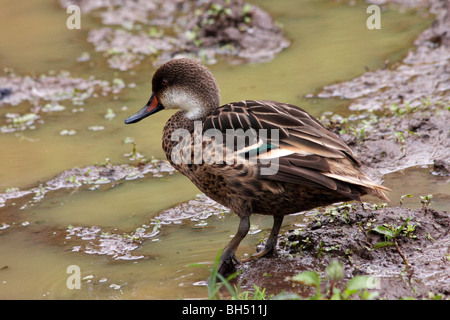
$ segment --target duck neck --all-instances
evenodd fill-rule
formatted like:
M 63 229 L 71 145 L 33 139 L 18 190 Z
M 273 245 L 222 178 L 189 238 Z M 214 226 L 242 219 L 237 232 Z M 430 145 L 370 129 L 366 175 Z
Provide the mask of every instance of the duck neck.
M 213 113 L 216 108 L 214 107 L 202 107 L 198 108 L 184 111 L 184 116 L 187 120 L 194 121 L 201 121 L 203 122 L 207 117 Z

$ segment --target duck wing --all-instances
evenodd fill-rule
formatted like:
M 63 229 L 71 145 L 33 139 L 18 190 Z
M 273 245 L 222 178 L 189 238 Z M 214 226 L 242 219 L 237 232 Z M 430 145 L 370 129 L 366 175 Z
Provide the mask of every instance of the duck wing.
M 219 108 L 204 121 L 203 128 L 203 133 L 211 129 L 220 132 L 223 136 L 224 141 L 236 141 L 236 132 L 247 133 L 245 142 L 231 144 L 233 155 L 232 160 L 245 159 L 247 165 L 257 170 L 246 170 L 257 179 L 291 183 L 334 190 L 356 200 L 360 200 L 360 196 L 367 193 L 371 193 L 382 198 L 386 199 L 382 191 L 387 189 L 379 186 L 360 170 L 361 164 L 352 151 L 339 137 L 324 127 L 319 121 L 297 106 L 267 100 L 261 101 L 246 100 L 225 105 Z

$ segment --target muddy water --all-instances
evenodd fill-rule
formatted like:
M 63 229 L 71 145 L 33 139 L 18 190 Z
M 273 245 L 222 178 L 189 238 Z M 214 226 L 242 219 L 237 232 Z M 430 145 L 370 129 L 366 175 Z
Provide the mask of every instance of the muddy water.
M 226 210 L 217 209 L 216 214 L 176 221 L 157 218 L 160 212 L 177 204 L 194 198 L 199 192 L 188 180 L 177 174 L 167 174 L 159 177 L 150 176 L 132 181 L 123 181 L 98 188 L 70 188 L 48 193 L 42 200 L 10 199 L 0 210 L 0 298 L 58 299 L 63 298 L 146 298 L 156 299 L 179 298 L 205 298 L 207 290 L 200 284 L 208 275 L 208 269 L 188 266 L 193 263 L 210 265 L 218 252 L 235 232 L 238 219 Z M 141 107 L 148 99 L 153 68 L 148 64 L 142 64 L 129 73 L 110 70 L 102 57 L 85 41 L 88 28 L 99 25 L 97 20 L 83 16 L 82 30 L 67 30 L 66 25 L 67 13 L 54 1 L 4 1 L 0 15 L 0 46 L 1 68 L 11 68 L 18 74 L 46 74 L 51 70 L 68 70 L 73 77 L 94 76 L 111 82 L 119 78 L 127 85 L 120 93 L 87 99 L 81 106 L 65 101 L 60 102 L 66 110 L 46 114 L 34 130 L 0 134 L 0 193 L 11 187 L 27 190 L 37 187 L 66 170 L 104 162 L 107 157 L 112 164 L 129 163 L 128 157 L 123 155 L 131 151 L 131 145 L 122 143 L 126 137 L 134 137 L 139 151 L 147 158 L 163 158 L 160 143 L 162 127 L 171 112 L 163 112 L 138 125 L 123 126 L 123 119 Z M 369 31 L 366 27 L 366 5 L 359 2 L 352 6 L 331 1 L 300 1 L 295 5 L 286 0 L 276 2 L 265 0 L 256 3 L 270 12 L 283 27 L 292 45 L 269 63 L 231 66 L 222 61 L 210 67 L 219 82 L 223 102 L 245 99 L 273 99 L 301 105 L 316 116 L 327 110 L 336 110 L 345 106 L 345 101 L 307 100 L 303 96 L 331 83 L 360 75 L 364 70 L 381 68 L 387 59 L 392 63 L 404 56 L 418 33 L 432 21 L 410 12 L 401 13 L 391 9 L 383 12 L 382 31 Z M 238 252 L 240 256 L 253 253 L 258 240 L 267 236 L 271 222 L 271 218 L 254 216 L 252 220 L 252 234 L 245 239 Z M 413 175 L 415 196 L 405 201 L 406 205 L 417 206 L 421 203 L 417 196 L 432 193 L 438 181 L 416 170 Z M 386 177 L 386 186 L 398 188 L 394 200 L 406 193 L 412 193 L 405 180 L 412 181 L 407 172 Z M 27 113 L 34 106 L 27 101 L 15 106 L 0 106 L 0 120 L 4 125 L 7 113 Z M 81 273 L 81 288 L 69 290 L 66 284 L 69 274 L 65 272 L 70 265 L 79 266 Z M 304 223 L 304 215 L 286 218 L 285 226 Z M 85 51 L 92 57 L 88 62 L 76 62 Z M 146 236 L 128 240 L 141 229 L 145 229 Z M 65 130 L 75 130 L 75 135 L 60 135 Z M 105 130 L 91 131 L 91 126 L 102 126 Z M 108 108 L 116 115 L 107 120 Z M 417 185 L 423 186 L 424 190 L 417 190 Z

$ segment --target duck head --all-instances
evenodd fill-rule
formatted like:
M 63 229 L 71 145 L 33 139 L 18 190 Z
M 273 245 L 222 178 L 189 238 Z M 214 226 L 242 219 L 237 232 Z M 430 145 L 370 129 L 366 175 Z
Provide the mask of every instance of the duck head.
M 213 75 L 206 67 L 196 60 L 187 58 L 182 58 L 169 61 L 161 66 L 155 73 L 152 80 L 152 94 L 147 104 L 139 111 L 125 120 L 126 124 L 135 123 L 163 109 L 181 109 L 185 111 L 185 117 L 191 120 L 199 120 L 211 113 L 220 106 L 220 95 L 217 83 Z

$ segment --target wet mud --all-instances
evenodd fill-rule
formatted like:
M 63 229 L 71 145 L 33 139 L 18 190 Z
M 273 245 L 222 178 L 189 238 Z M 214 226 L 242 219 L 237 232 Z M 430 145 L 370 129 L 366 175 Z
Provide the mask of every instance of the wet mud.
M 0 123 L 0 133 L 7 133 L 34 129 L 39 125 L 43 124 L 46 116 L 54 112 L 64 111 L 67 107 L 60 105 L 61 101 L 70 102 L 75 108 L 81 108 L 87 99 L 110 95 L 116 95 L 126 86 L 119 78 L 114 81 L 99 80 L 92 76 L 86 79 L 77 77 L 72 77 L 70 73 L 66 71 L 57 72 L 49 72 L 48 74 L 34 75 L 17 75 L 11 70 L 6 69 L 0 77 L 0 108 L 5 107 L 17 106 L 23 102 L 28 102 L 31 107 L 26 113 L 10 112 L 6 114 L 4 124 Z
M 362 204 L 347 204 L 318 211 L 306 228 L 290 230 L 279 238 L 277 258 L 263 258 L 258 261 L 253 261 L 241 267 L 242 273 L 239 278 L 244 286 L 256 285 L 269 288 L 271 293 L 276 294 L 288 292 L 311 296 L 310 288 L 302 286 L 293 287 L 294 282 L 286 279 L 306 270 L 314 270 L 323 276 L 326 267 L 334 260 L 341 262 L 344 267 L 346 280 L 358 275 L 373 276 L 373 290 L 379 293 L 379 298 L 394 299 L 410 297 L 428 299 L 430 294 L 437 294 L 448 297 L 450 293 L 450 236 L 448 232 L 450 225 L 450 217 L 447 212 L 440 212 L 430 208 L 412 209 L 400 207 L 378 207 L 366 203 Z M 380 226 L 393 230 L 400 228 L 405 225 L 393 240 L 376 231 Z
M 103 26 L 89 31 L 87 40 L 95 46 L 96 51 L 102 52 L 111 68 L 124 71 L 135 67 L 144 60 L 159 65 L 174 58 L 187 56 L 200 58 L 207 64 L 215 63 L 217 55 L 228 57 L 236 63 L 269 61 L 279 52 L 290 45 L 289 41 L 284 36 L 282 31 L 269 14 L 254 4 L 248 4 L 241 0 L 224 1 L 134 1 L 118 5 L 117 1 L 83 1 L 61 0 L 61 6 L 66 7 L 72 4 L 79 5 L 83 13 L 100 20 Z
M 65 171 L 56 177 L 38 186 L 33 186 L 29 189 L 21 190 L 17 188 L 8 188 L 4 193 L 0 193 L 0 207 L 7 206 L 9 201 L 15 200 L 15 205 L 19 205 L 23 208 L 37 204 L 49 193 L 64 190 L 87 189 L 92 190 L 112 188 L 125 181 L 130 180 L 141 179 L 147 177 L 161 178 L 168 174 L 173 174 L 176 170 L 165 161 L 153 160 L 154 161 L 144 163 L 115 165 L 108 162 L 81 168 L 73 168 Z
M 381 177 L 386 174 L 407 168 L 417 166 L 431 165 L 436 167 L 436 175 L 448 176 L 447 168 L 450 164 L 450 139 L 448 129 L 448 123 L 450 123 L 450 113 L 447 102 L 430 103 L 424 102 L 421 106 L 415 108 L 407 106 L 393 107 L 380 115 L 365 115 L 363 120 L 356 124 L 352 124 L 348 118 L 334 117 L 322 118 L 323 122 L 333 131 L 338 134 L 353 150 L 361 161 L 367 166 L 373 177 Z

